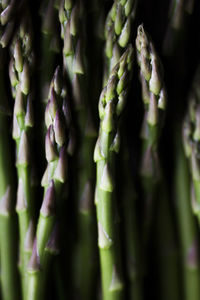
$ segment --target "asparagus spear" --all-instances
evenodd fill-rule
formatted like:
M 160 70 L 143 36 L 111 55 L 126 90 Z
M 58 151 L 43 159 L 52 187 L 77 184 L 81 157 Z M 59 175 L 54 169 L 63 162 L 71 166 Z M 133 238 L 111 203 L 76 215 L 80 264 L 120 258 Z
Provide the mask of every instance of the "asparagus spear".
M 60 68 L 58 66 L 57 68 L 50 86 L 49 100 L 46 107 L 45 117 L 45 121 L 47 129 L 45 144 L 47 167 L 42 180 L 42 185 L 44 188 L 44 197 L 40 212 L 36 233 L 36 237 L 33 251 L 28 268 L 28 285 L 26 299 L 43 299 L 44 295 L 45 275 L 46 270 L 45 269 L 46 253 L 45 249 L 56 221 L 56 208 L 58 209 L 61 204 L 60 202 L 62 189 L 67 177 L 67 149 L 69 140 L 67 134 L 68 127 L 70 123 L 70 120 L 68 108 L 68 104 L 66 98 L 66 89 L 62 82 L 62 76 Z
M 121 272 L 121 263 L 120 250 L 118 242 L 118 233 L 115 222 L 116 214 L 116 202 L 114 196 L 114 183 L 113 179 L 114 173 L 114 152 L 118 152 L 119 142 L 117 129 L 118 127 L 118 119 L 122 112 L 128 89 L 128 82 L 130 78 L 130 72 L 133 60 L 133 49 L 130 45 L 120 59 L 119 62 L 112 71 L 107 84 L 103 90 L 99 102 L 99 113 L 100 121 L 99 136 L 95 148 L 94 157 L 97 167 L 97 175 L 95 200 L 97 212 L 98 230 L 98 242 L 100 258 L 103 298 L 105 300 L 123 299 L 124 291 L 124 284 Z
M 3 74 L 4 70 L 1 60 L 0 77 L 1 103 L 0 110 L 0 229 L 0 250 L 1 272 L 1 287 L 2 299 L 5 300 L 20 299 L 20 290 L 18 287 L 19 279 L 17 269 L 17 263 L 16 218 L 14 207 L 15 188 L 14 183 L 14 168 L 12 159 L 11 148 L 11 138 L 9 134 L 9 113 L 6 102 L 7 97 L 5 89 L 5 83 Z
M 57 63 L 58 59 L 60 59 L 60 45 L 59 22 L 57 16 L 56 0 L 42 0 L 39 11 L 41 24 L 41 32 L 38 41 L 37 41 L 39 45 L 37 46 L 38 50 L 39 58 L 37 71 L 38 73 L 37 75 L 39 79 L 38 82 L 39 90 L 38 88 L 39 96 L 39 102 L 38 100 L 35 107 L 38 116 L 36 125 L 37 139 L 42 142 L 41 145 L 42 146 L 39 153 L 39 158 L 41 161 L 40 169 L 41 177 L 45 167 L 45 161 L 43 158 L 45 154 L 45 147 L 44 143 L 46 131 L 44 119 L 44 114 L 47 102 L 48 102 L 49 86 L 55 70 Z
M 147 241 L 152 222 L 152 216 L 154 208 L 153 200 L 155 196 L 156 186 L 160 178 L 160 171 L 158 155 L 158 148 L 159 138 L 162 126 L 163 119 L 163 115 L 166 105 L 166 92 L 163 80 L 163 75 L 161 63 L 150 38 L 144 31 L 143 24 L 138 27 L 136 43 L 138 64 L 140 69 L 140 78 L 142 89 L 142 97 L 144 104 L 145 113 L 144 118 L 142 132 L 143 146 L 143 150 L 141 168 L 141 175 L 143 183 L 146 211 L 144 230 L 145 240 Z
M 77 135 L 78 139 L 74 164 L 76 169 L 74 178 L 76 182 L 75 185 L 75 199 L 78 213 L 77 220 L 77 239 L 74 251 L 74 264 L 73 269 L 76 294 L 80 297 L 88 300 L 93 298 L 96 265 L 93 263 L 96 251 L 95 238 L 95 227 L 94 208 L 92 204 L 92 200 L 94 192 L 94 175 L 95 171 L 92 156 L 95 141 L 96 133 L 93 123 L 92 114 L 92 104 L 89 98 L 90 90 L 88 86 L 88 76 L 86 76 L 87 59 L 86 59 L 84 39 L 85 35 L 85 8 L 82 1 L 61 1 L 59 9 L 59 15 L 61 26 L 61 36 L 64 41 L 63 50 L 64 64 L 67 76 L 69 77 L 69 82 L 71 86 L 73 99 L 73 107 L 75 111 L 77 125 Z M 90 259 L 91 263 L 88 262 Z
M 148 252 L 150 243 L 151 233 L 154 232 L 153 226 L 154 216 L 156 216 L 156 207 L 159 207 L 158 217 L 156 219 L 159 223 L 158 229 L 162 227 L 166 235 L 166 241 L 158 235 L 158 246 L 164 258 L 159 265 L 161 270 L 161 284 L 166 283 L 169 290 L 173 291 L 173 295 L 174 299 L 177 299 L 179 291 L 178 286 L 178 277 L 176 272 L 177 256 L 174 251 L 168 252 L 166 250 L 174 241 L 174 235 L 173 230 L 175 225 L 172 218 L 170 209 L 169 200 L 166 191 L 166 183 L 163 178 L 160 166 L 158 150 L 159 142 L 166 105 L 166 92 L 163 80 L 163 72 L 161 63 L 150 38 L 144 30 L 143 26 L 141 24 L 138 28 L 136 43 L 138 64 L 140 69 L 140 77 L 142 89 L 142 97 L 144 104 L 145 115 L 144 116 L 142 132 L 143 146 L 143 150 L 141 166 L 141 177 L 145 203 L 144 228 L 144 233 L 145 255 L 148 260 Z M 165 194 L 166 196 L 159 199 L 161 194 Z M 166 271 L 162 266 L 166 263 Z
M 33 189 L 31 185 L 31 161 L 29 152 L 31 145 L 31 129 L 33 126 L 33 110 L 32 106 L 33 88 L 31 80 L 31 76 L 33 71 L 34 56 L 32 48 L 32 36 L 30 20 L 28 16 L 28 12 L 26 9 L 26 16 L 23 17 L 14 38 L 10 49 L 11 53 L 11 59 L 9 69 L 10 80 L 12 89 L 12 95 L 15 101 L 14 105 L 13 120 L 13 138 L 16 143 L 16 162 L 18 178 L 18 182 L 17 203 L 16 208 L 19 220 L 20 246 L 20 266 L 23 290 L 23 297 L 25 296 L 26 282 L 26 267 L 30 257 L 30 253 L 25 251 L 25 242 L 26 236 L 30 223 L 34 216 L 33 193 Z
M 185 154 L 189 161 L 189 164 L 192 177 L 192 184 L 194 189 L 194 193 L 192 201 L 192 208 L 193 212 L 196 216 L 199 224 L 200 222 L 200 211 L 199 207 L 200 191 L 200 184 L 199 161 L 199 148 L 200 134 L 199 130 L 200 112 L 199 81 L 200 83 L 200 68 L 198 67 L 189 96 L 189 105 L 188 109 L 183 125 L 183 141 Z
M 16 236 L 15 224 L 16 222 L 13 207 L 14 202 L 13 201 L 14 192 L 12 179 L 13 173 L 10 156 L 9 140 L 6 132 L 7 126 L 7 117 L 0 113 L 1 138 L 0 143 L 0 178 L 1 182 L 0 195 L 1 200 L 0 205 L 0 224 L 1 228 L 0 235 L 1 275 L 1 281 L 2 297 L 6 300 L 19 299 L 19 291 L 17 288 L 17 275 L 17 267 L 16 258 L 17 260 L 16 251 L 16 242 L 15 234 Z
M 175 179 L 176 188 L 175 192 L 177 211 L 176 213 L 179 227 L 179 233 L 181 245 L 181 254 L 183 273 L 183 289 L 186 300 L 188 299 L 192 300 L 199 299 L 200 295 L 199 281 L 200 275 L 199 264 L 199 260 L 198 235 L 198 231 L 195 223 L 195 219 L 191 209 L 190 200 L 190 176 L 186 159 L 183 149 L 179 134 L 180 130 L 176 133 L 176 141 L 175 145 L 176 151 Z
M 53 75 L 55 67 L 56 54 L 59 52 L 59 33 L 58 26 L 59 24 L 57 18 L 57 11 L 55 5 L 55 0 L 49 1 L 43 1 L 42 6 L 40 10 L 42 24 L 41 49 L 41 56 L 40 81 L 41 79 L 40 85 L 41 91 L 42 101 L 46 105 L 48 98 L 49 83 Z M 48 69 L 47 67 L 48 64 Z
M 130 39 L 132 26 L 135 20 L 137 8 L 137 1 L 121 1 L 115 0 L 108 14 L 106 19 L 104 32 L 106 41 L 105 48 L 104 68 L 104 72 L 103 85 L 105 85 L 108 78 L 112 69 L 118 62 L 122 53 L 127 47 Z M 138 257 L 137 248 L 136 244 L 138 243 L 136 235 L 135 221 L 133 209 L 133 202 L 132 191 L 130 179 L 127 175 L 126 186 L 123 192 L 123 198 L 125 199 L 123 207 L 123 216 L 126 215 L 125 220 L 125 230 L 127 239 L 125 239 L 126 244 L 127 264 L 128 276 L 130 289 L 129 290 L 130 295 L 135 299 L 140 299 L 140 286 L 138 278 L 138 269 L 135 265 L 135 257 L 139 258 Z M 123 168 L 122 172 L 126 169 L 125 175 L 127 171 L 127 165 Z M 126 159 L 124 159 L 124 163 L 127 163 Z
M 156 226 L 154 229 L 154 234 L 156 238 L 155 245 L 156 249 L 152 252 L 156 254 L 153 260 L 153 265 L 158 266 L 157 271 L 157 276 L 155 283 L 155 291 L 158 298 L 164 300 L 171 299 L 176 300 L 180 299 L 181 292 L 180 287 L 179 258 L 178 245 L 177 238 L 175 232 L 175 226 L 173 218 L 172 211 L 170 204 L 168 192 L 165 181 L 158 186 L 158 193 L 164 196 L 159 197 L 157 204 Z M 151 274 L 149 274 L 150 279 Z
M 105 59 L 104 82 L 103 80 L 105 86 L 111 71 L 118 61 L 122 53 L 127 46 L 129 42 L 131 34 L 132 25 L 135 19 L 137 8 L 137 0 L 114 0 L 112 7 L 108 13 L 105 25 L 105 38 L 106 42 L 105 51 L 106 59 Z
M 29 280 L 28 281 L 27 298 L 25 299 L 44 299 L 45 295 L 46 280 L 49 272 L 51 261 L 52 263 L 52 258 L 59 253 L 58 244 L 58 227 L 56 223 L 49 235 L 49 238 L 44 248 L 44 252 L 42 260 L 38 258 L 37 239 L 35 239 L 33 247 L 32 255 L 27 268 L 28 276 Z
M 138 199 L 135 189 L 135 185 L 133 182 L 130 165 L 131 165 L 130 156 L 128 150 L 128 143 L 124 139 L 125 132 L 124 130 L 122 135 L 121 133 L 122 145 L 120 155 L 122 162 L 121 172 L 120 172 L 122 179 L 120 178 L 122 185 L 122 193 L 119 197 L 123 199 L 122 201 L 122 222 L 124 223 L 123 234 L 125 241 L 126 268 L 127 272 L 128 284 L 128 294 L 130 299 L 141 300 L 143 296 L 142 281 L 143 265 L 141 253 L 141 240 L 139 236 L 136 202 Z

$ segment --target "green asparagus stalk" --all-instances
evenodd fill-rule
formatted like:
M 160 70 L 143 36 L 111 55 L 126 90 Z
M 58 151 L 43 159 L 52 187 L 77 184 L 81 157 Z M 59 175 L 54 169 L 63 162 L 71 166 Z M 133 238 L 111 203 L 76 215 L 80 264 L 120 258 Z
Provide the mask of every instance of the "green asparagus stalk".
M 28 283 L 28 287 L 27 298 L 25 299 L 44 299 L 45 296 L 46 278 L 49 272 L 50 266 L 53 256 L 57 255 L 59 253 L 58 244 L 58 228 L 55 224 L 52 230 L 49 235 L 49 239 L 46 244 L 44 248 L 44 252 L 42 260 L 38 258 L 38 249 L 37 240 L 35 239 L 31 258 L 29 262 L 27 270 L 29 279 Z
M 16 163 L 18 178 L 18 182 L 17 203 L 16 208 L 19 220 L 20 246 L 20 266 L 23 291 L 23 297 L 25 296 L 26 282 L 26 270 L 27 264 L 30 258 L 30 253 L 25 251 L 25 241 L 30 223 L 34 216 L 33 193 L 33 189 L 31 185 L 31 164 L 30 153 L 29 153 L 31 145 L 31 129 L 34 125 L 33 120 L 33 110 L 32 106 L 33 88 L 31 80 L 31 76 L 33 71 L 33 63 L 32 36 L 30 21 L 30 17 L 28 20 L 28 11 L 26 11 L 27 16 L 22 19 L 11 46 L 11 59 L 9 69 L 10 80 L 12 89 L 12 95 L 15 101 L 14 105 L 13 120 L 13 138 L 16 143 Z
M 5 106 L 0 108 L 0 184 L 0 229 L 0 250 L 1 272 L 1 287 L 2 299 L 5 300 L 20 299 L 20 290 L 18 287 L 19 280 L 17 268 L 17 256 L 16 225 L 16 217 L 14 209 L 15 188 L 14 183 L 14 170 L 11 152 L 11 138 L 9 134 L 9 118 L 6 112 L 6 97 L 2 66 L 1 65 L 0 76 L 1 104 Z
M 179 260 L 178 243 L 175 232 L 175 224 L 172 213 L 172 208 L 170 205 L 168 190 L 166 189 L 166 185 L 164 182 L 159 185 L 158 189 L 158 193 L 164 195 L 158 199 L 157 204 L 156 211 L 157 209 L 156 219 L 154 231 L 154 236 L 156 237 L 155 244 L 156 248 L 154 252 L 155 254 L 154 263 L 157 267 L 157 277 L 155 283 L 155 291 L 159 299 L 167 300 L 168 299 L 176 300 L 180 299 L 181 292 L 180 285 Z
M 106 42 L 105 49 L 105 57 L 106 55 L 105 62 L 104 79 L 103 81 L 105 86 L 111 71 L 118 61 L 122 53 L 126 48 L 129 42 L 131 34 L 132 26 L 135 19 L 137 9 L 137 5 L 138 1 L 136 0 L 123 0 L 125 1 L 118 0 L 114 0 L 112 7 L 109 12 L 105 24 L 105 38 Z
M 15 217 L 13 209 L 13 195 L 14 197 L 13 185 L 11 181 L 12 175 L 12 167 L 9 161 L 9 142 L 5 132 L 7 124 L 6 116 L 0 115 L 1 136 L 0 149 L 1 158 L 0 163 L 0 176 L 1 184 L 0 195 L 1 199 L 0 206 L 0 224 L 1 228 L 0 239 L 1 269 L 1 283 L 2 293 L 3 299 L 8 299 L 19 298 L 19 293 L 16 294 L 17 285 L 17 271 L 16 256 L 15 233 L 16 235 L 15 226 Z
M 39 13 L 40 13 L 41 27 L 40 39 L 39 48 L 40 57 L 39 58 L 39 66 L 37 70 L 39 79 L 39 89 L 40 101 L 37 102 L 35 108 L 37 111 L 38 116 L 37 119 L 37 139 L 43 142 L 41 144 L 41 149 L 39 154 L 39 158 L 41 161 L 41 166 L 40 168 L 41 172 L 41 176 L 45 166 L 45 161 L 43 158 L 45 154 L 45 147 L 44 143 L 46 131 L 44 119 L 44 114 L 49 94 L 49 83 L 50 83 L 57 65 L 57 61 L 61 50 L 60 44 L 59 22 L 57 16 L 56 0 L 42 0 L 41 3 Z
M 135 185 L 133 182 L 130 165 L 131 165 L 130 160 L 127 141 L 124 140 L 123 136 L 125 132 L 123 130 L 122 141 L 122 151 L 119 153 L 122 158 L 122 168 L 121 172 L 123 180 L 122 181 L 122 194 L 119 196 L 123 198 L 122 205 L 122 219 L 124 224 L 123 233 L 125 241 L 126 261 L 126 267 L 128 279 L 128 294 L 130 299 L 141 300 L 143 296 L 142 281 L 143 269 L 143 265 L 141 251 L 141 240 L 139 235 L 136 205 L 137 197 L 135 190 Z
M 153 212 L 155 208 L 153 201 L 155 197 L 156 187 L 160 179 L 160 171 L 158 155 L 158 150 L 159 138 L 162 126 L 163 119 L 163 115 L 166 105 L 166 92 L 163 80 L 163 75 L 161 63 L 150 38 L 145 32 L 143 27 L 141 24 L 138 28 L 136 43 L 137 53 L 137 58 L 140 71 L 140 78 L 142 89 L 142 97 L 144 104 L 144 108 L 145 112 L 141 136 L 143 141 L 143 150 L 141 168 L 141 175 L 143 186 L 145 200 L 146 212 L 144 228 L 144 233 L 145 239 L 147 242 L 152 222 Z
M 185 154 L 188 159 L 192 178 L 192 185 L 194 189 L 194 192 L 192 204 L 192 208 L 193 212 L 196 216 L 199 223 L 200 223 L 200 211 L 199 207 L 200 191 L 200 183 L 199 160 L 199 148 L 200 134 L 199 130 L 200 112 L 199 81 L 200 83 L 200 68 L 198 67 L 189 96 L 189 106 L 185 118 L 183 125 L 183 141 Z
M 118 62 L 123 51 L 127 48 L 130 38 L 133 24 L 136 16 L 137 6 L 137 1 L 121 1 L 115 0 L 107 16 L 105 24 L 105 28 L 104 32 L 106 41 L 105 49 L 104 76 L 103 81 L 103 85 L 105 85 L 112 69 Z M 126 242 L 126 253 L 128 258 L 127 263 L 129 283 L 130 289 L 129 288 L 130 295 L 136 299 L 140 299 L 140 286 L 138 278 L 138 269 L 133 262 L 138 254 L 136 248 L 137 239 L 135 234 L 136 230 L 135 225 L 135 219 L 132 214 L 134 214 L 132 202 L 133 198 L 130 191 L 130 181 L 127 177 L 126 187 L 123 191 L 123 196 L 126 199 L 123 207 L 124 211 L 125 222 Z
M 45 121 L 47 129 L 45 144 L 47 166 L 42 181 L 42 185 L 44 188 L 44 197 L 40 212 L 39 218 L 37 226 L 35 244 L 28 268 L 28 284 L 26 298 L 27 300 L 34 299 L 43 299 L 44 295 L 45 277 L 45 264 L 47 252 L 45 248 L 47 244 L 54 227 L 56 219 L 56 211 L 61 205 L 60 201 L 61 197 L 62 188 L 67 178 L 67 155 L 68 145 L 67 130 L 69 130 L 68 126 L 70 121 L 69 113 L 67 110 L 68 104 L 66 98 L 66 90 L 63 84 L 61 71 L 59 67 L 58 67 L 55 72 L 53 79 L 50 86 L 49 100 L 46 107 L 45 117 Z
M 55 65 L 56 55 L 59 51 L 59 30 L 58 25 L 56 5 L 55 0 L 49 1 L 43 1 L 42 6 L 40 10 L 42 24 L 41 49 L 41 59 L 40 78 L 41 82 L 40 82 L 42 102 L 46 105 L 48 101 L 49 83 L 53 75 L 55 69 Z
M 198 231 L 196 227 L 195 220 L 192 211 L 190 201 L 190 179 L 188 167 L 185 155 L 184 156 L 183 146 L 180 139 L 178 134 L 180 131 L 177 134 L 175 146 L 176 150 L 175 182 L 176 186 L 175 194 L 176 200 L 176 211 L 179 228 L 179 233 L 181 245 L 182 262 L 183 274 L 183 287 L 185 299 L 190 299 L 192 300 L 199 299 L 200 295 L 199 278 L 200 278 L 199 261 L 199 250 L 197 245 L 198 235 Z
M 96 236 L 94 214 L 93 201 L 94 195 L 93 190 L 94 192 L 93 183 L 89 180 L 85 185 L 79 206 L 78 211 L 78 239 L 76 243 L 75 251 L 74 271 L 75 285 L 78 297 L 87 297 L 87 299 L 91 299 L 94 297 L 96 289 L 95 287 L 96 279 L 96 264 L 95 260 L 96 256 L 95 237 Z
M 96 132 L 93 124 L 92 113 L 92 104 L 89 98 L 88 76 L 86 76 L 87 70 L 84 40 L 85 34 L 85 15 L 86 11 L 82 1 L 61 1 L 59 12 L 59 17 L 61 25 L 61 36 L 64 41 L 63 50 L 64 64 L 67 76 L 69 77 L 69 82 L 71 86 L 73 99 L 73 107 L 75 111 L 77 125 L 77 135 L 78 139 L 74 164 L 76 165 L 75 184 L 75 199 L 78 213 L 77 220 L 77 239 L 74 251 L 74 266 L 73 268 L 75 289 L 78 297 L 85 299 L 93 299 L 95 288 L 95 272 L 96 266 L 93 262 L 97 251 L 95 243 L 95 225 L 94 208 L 92 204 L 92 200 L 94 193 L 94 177 L 95 171 L 92 156 L 95 142 Z
M 163 72 L 161 63 L 150 38 L 145 32 L 143 26 L 139 25 L 136 43 L 138 64 L 140 69 L 140 77 L 142 89 L 142 97 L 144 104 L 144 108 L 145 112 L 142 131 L 143 149 L 141 167 L 141 175 L 144 199 L 144 208 L 145 206 L 144 218 L 143 239 L 145 247 L 145 267 L 147 268 L 149 246 L 151 241 L 152 233 L 154 230 L 153 226 L 157 209 L 160 208 L 157 219 L 158 229 L 163 228 L 163 233 L 165 229 L 166 241 L 162 239 L 162 232 L 158 232 L 158 240 L 156 244 L 159 248 L 161 253 L 160 258 L 159 268 L 161 272 L 160 277 L 160 281 L 162 286 L 173 292 L 171 295 L 176 300 L 179 294 L 177 270 L 177 259 L 176 248 L 174 245 L 174 236 L 173 232 L 175 225 L 172 218 L 169 203 L 169 198 L 167 194 L 167 187 L 161 171 L 158 149 L 163 120 L 166 103 L 166 92 L 163 80 Z M 172 250 L 167 250 L 172 244 Z M 165 293 L 164 291 L 163 298 Z
M 40 213 L 40 219 L 38 225 L 40 232 L 37 231 L 37 237 L 35 240 L 31 257 L 29 263 L 27 267 L 28 279 L 28 283 L 26 299 L 44 299 L 44 275 L 47 270 L 45 269 L 46 265 L 45 263 L 47 258 L 45 250 L 47 242 L 50 237 L 53 226 L 55 222 L 55 188 L 53 182 L 49 188 L 46 193 L 45 199 L 44 199 Z M 43 274 L 42 272 L 43 269 Z
M 44 267 L 45 271 L 46 269 L 46 274 L 48 274 L 48 271 L 50 267 L 50 264 L 52 260 L 52 255 L 58 255 L 59 251 L 59 226 L 57 222 L 54 226 L 49 239 L 45 247 L 45 253 L 44 258 L 45 256 Z
M 119 144 L 118 134 L 117 130 L 118 126 L 117 121 L 122 112 L 128 89 L 128 82 L 130 78 L 130 71 L 132 67 L 133 57 L 133 49 L 130 45 L 124 54 L 123 54 L 118 63 L 112 71 L 107 84 L 103 90 L 99 102 L 99 113 L 100 121 L 99 136 L 95 148 L 94 157 L 97 167 L 97 175 L 95 200 L 97 212 L 98 230 L 98 242 L 100 258 L 102 285 L 103 299 L 106 300 L 123 299 L 124 295 L 124 284 L 121 272 L 121 263 L 120 248 L 118 242 L 118 232 L 116 222 L 116 202 L 114 196 L 114 153 L 118 152 Z

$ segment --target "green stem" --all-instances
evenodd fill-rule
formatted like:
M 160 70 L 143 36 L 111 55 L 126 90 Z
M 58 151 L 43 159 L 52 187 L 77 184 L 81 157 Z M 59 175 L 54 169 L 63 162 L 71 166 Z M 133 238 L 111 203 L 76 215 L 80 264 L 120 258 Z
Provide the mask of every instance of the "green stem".
M 98 242 L 100 258 L 103 300 L 121 300 L 124 296 L 124 284 L 121 272 L 121 250 L 119 244 L 119 239 L 117 219 L 117 204 L 115 194 L 114 180 L 115 158 L 115 152 L 118 153 L 120 143 L 117 122 L 118 119 L 123 110 L 125 98 L 128 88 L 127 86 L 129 77 L 124 76 L 125 74 L 132 75 L 127 71 L 130 71 L 133 60 L 132 49 L 131 45 L 124 53 L 113 71 L 110 75 L 107 85 L 102 91 L 99 102 L 99 110 L 100 124 L 99 135 L 94 152 L 94 159 L 96 163 L 96 169 L 97 173 L 96 182 L 96 189 L 95 200 L 97 213 L 98 231 Z
M 0 244 L 1 266 L 1 276 L 2 294 L 4 300 L 8 300 L 19 299 L 19 290 L 17 287 L 18 274 L 17 273 L 17 257 L 16 253 L 17 249 L 15 242 L 15 236 L 16 234 L 15 229 L 16 223 L 13 204 L 14 189 L 13 188 L 13 175 L 14 171 L 11 165 L 9 138 L 7 127 L 7 117 L 0 113 L 0 183 L 0 200 L 1 198 L 0 207 Z
M 79 122 L 79 131 L 80 135 L 79 137 L 80 143 L 77 155 L 78 164 L 77 169 L 77 184 L 78 193 L 77 191 L 78 201 L 78 217 L 77 221 L 78 225 L 78 239 L 75 250 L 75 254 L 74 281 L 81 298 L 88 299 L 93 299 L 95 287 L 94 287 L 96 278 L 95 273 L 96 265 L 94 262 L 97 251 L 95 241 L 96 232 L 95 231 L 95 215 L 93 202 L 94 192 L 94 184 L 93 179 L 95 174 L 93 158 L 94 140 L 95 136 L 93 127 L 87 129 L 86 113 L 84 109 L 80 109 L 77 113 Z M 91 263 L 87 262 L 91 261 Z
M 198 233 L 193 213 L 192 212 L 190 200 L 190 183 L 189 172 L 186 159 L 183 152 L 183 148 L 180 139 L 176 137 L 176 154 L 175 179 L 176 191 L 175 189 L 176 203 L 176 210 L 179 228 L 179 233 L 180 237 L 182 258 L 183 280 L 184 295 L 186 300 L 196 300 L 200 298 L 200 288 L 199 284 L 200 276 L 198 259 L 199 257 L 197 245 Z
M 40 276 L 40 272 L 38 271 L 36 272 L 32 272 L 34 273 L 29 272 L 28 274 L 28 278 L 27 295 L 25 299 L 30 300 L 38 300 L 43 299 L 40 291 L 38 283 L 39 283 L 41 279 Z
M 31 259 L 30 259 L 27 271 L 28 271 L 28 282 L 26 299 L 37 300 L 44 299 L 46 292 L 45 287 L 46 289 L 46 281 L 49 271 L 51 260 L 54 255 L 58 254 L 58 226 L 55 225 L 54 227 L 48 235 L 47 241 L 41 252 L 41 240 L 36 237 L 33 248 Z M 46 232 L 48 231 L 47 226 L 43 227 Z M 46 220 L 45 224 L 46 223 L 50 224 L 52 222 Z M 37 240 L 39 240 L 39 245 L 37 241 Z
M 163 184 L 158 191 L 157 220 L 156 227 L 157 225 L 157 237 L 158 261 L 156 261 L 158 268 L 158 281 L 160 281 L 160 289 L 161 290 L 157 289 L 158 285 L 155 287 L 159 294 L 159 298 L 165 300 L 169 299 L 176 300 L 180 299 L 180 293 L 179 268 L 179 264 L 177 246 L 178 248 L 177 241 L 175 235 L 175 225 L 172 218 L 172 213 L 170 209 L 169 199 L 166 190 Z M 159 197 L 160 194 L 163 197 Z
M 18 214 L 19 223 L 20 245 L 20 263 L 21 275 L 23 294 L 24 299 L 26 294 L 27 278 L 26 274 L 27 262 L 25 250 L 25 241 L 27 232 L 31 217 L 33 217 L 32 189 L 30 179 L 30 168 L 28 162 L 22 163 L 18 160 L 17 161 L 18 185 L 18 190 L 17 203 L 16 210 Z M 17 142 L 16 140 L 18 157 L 20 156 L 20 148 L 18 139 Z M 23 145 L 23 147 L 27 147 L 27 145 Z
M 136 194 L 134 189 L 134 185 L 132 179 L 130 168 L 129 154 L 127 152 L 128 147 L 127 142 L 123 147 L 123 153 L 121 154 L 122 158 L 122 170 L 124 187 L 122 191 L 123 205 L 122 209 L 123 209 L 124 230 L 123 232 L 125 237 L 126 257 L 127 257 L 126 261 L 126 265 L 129 283 L 129 291 L 130 299 L 141 300 L 143 292 L 142 289 L 142 282 L 141 277 L 143 270 L 143 268 L 140 251 L 141 249 L 141 241 L 139 237 L 138 227 L 136 215 Z
M 35 249 L 33 251 L 29 264 L 28 268 L 27 285 L 26 298 L 24 299 L 31 300 L 37 300 L 44 299 L 45 287 L 45 281 L 47 274 L 47 268 L 46 270 L 47 264 L 47 255 L 45 251 L 45 247 L 48 241 L 55 222 L 55 216 L 44 216 L 40 213 L 39 221 L 38 221 L 36 237 L 35 245 Z
M 101 274 L 102 280 L 103 300 L 114 300 L 123 299 L 123 284 L 120 273 L 119 252 L 119 245 L 117 245 L 116 227 L 115 218 L 116 220 L 115 208 L 116 204 L 112 192 L 104 190 L 101 187 L 102 176 L 104 169 L 105 171 L 106 164 L 105 160 L 99 160 L 97 163 L 97 196 L 96 200 L 97 210 L 97 214 L 99 237 L 99 246 L 100 256 Z M 112 139 L 111 135 L 102 131 L 102 145 L 104 145 L 103 150 L 105 157 L 108 157 L 110 142 Z
M 74 263 L 75 274 L 74 274 L 78 292 L 81 298 L 86 299 L 93 299 L 95 290 L 96 272 L 96 267 L 95 258 L 96 254 L 95 235 L 96 237 L 95 226 L 94 213 L 92 205 L 93 195 L 92 190 L 88 191 L 87 189 L 93 189 L 89 185 L 91 184 L 86 182 L 86 187 L 83 192 L 82 199 L 83 203 L 79 203 L 83 207 L 79 207 L 78 228 L 78 238 L 75 256 L 75 265 Z
M 40 257 L 41 264 L 42 264 L 44 252 L 45 246 L 50 236 L 53 226 L 55 222 L 55 217 L 53 216 L 44 217 L 41 213 L 40 215 L 37 228 L 37 235 L 36 233 L 37 239 L 37 248 L 38 254 Z

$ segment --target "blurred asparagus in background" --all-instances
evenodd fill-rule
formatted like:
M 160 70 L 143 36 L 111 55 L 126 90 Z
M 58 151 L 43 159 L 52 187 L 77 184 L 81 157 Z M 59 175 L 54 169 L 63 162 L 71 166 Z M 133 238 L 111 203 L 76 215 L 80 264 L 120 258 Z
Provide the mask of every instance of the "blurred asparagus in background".
M 176 142 L 175 140 L 176 162 L 175 181 L 176 187 L 175 191 L 176 207 L 176 211 L 177 219 L 179 227 L 179 235 L 181 247 L 181 259 L 183 275 L 183 285 L 182 287 L 184 291 L 185 299 L 199 299 L 200 295 L 199 278 L 200 278 L 199 259 L 198 234 L 197 226 L 192 210 L 190 198 L 190 177 L 189 170 L 186 158 L 184 155 L 184 151 L 182 141 L 179 133 L 181 132 L 177 130 L 177 137 L 175 134 Z
M 198 67 L 189 96 L 188 110 L 186 114 L 183 126 L 183 139 L 185 154 L 189 160 L 189 164 L 191 173 L 191 188 L 193 196 L 191 197 L 192 201 L 191 203 L 193 212 L 196 216 L 199 224 L 200 220 L 199 201 L 200 192 L 200 188 L 199 159 L 199 142 L 200 138 L 199 125 L 200 116 L 199 111 L 200 107 L 199 96 L 199 91 L 200 71 L 199 67 Z
M 163 51 L 165 55 L 169 56 L 173 55 L 176 50 L 177 52 L 177 48 L 180 47 L 180 41 L 184 39 L 184 35 L 188 26 L 187 27 L 188 20 L 190 15 L 191 17 L 194 7 L 194 0 L 173 0 L 170 5 L 171 5 L 169 13 L 169 20 L 163 44 Z

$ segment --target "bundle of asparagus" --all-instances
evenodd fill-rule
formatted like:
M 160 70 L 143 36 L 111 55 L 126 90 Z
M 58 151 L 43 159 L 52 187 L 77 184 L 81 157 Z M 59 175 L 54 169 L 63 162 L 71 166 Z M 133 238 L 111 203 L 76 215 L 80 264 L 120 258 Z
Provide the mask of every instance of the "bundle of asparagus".
M 0 231 L 0 291 L 2 300 L 78 299 L 117 300 L 127 299 L 140 300 L 151 299 L 196 300 L 200 299 L 199 275 L 199 222 L 200 218 L 199 201 L 200 193 L 199 148 L 200 135 L 199 128 L 199 97 L 200 73 L 198 68 L 189 97 L 187 111 L 187 96 L 198 61 L 198 45 L 189 32 L 198 26 L 200 4 L 194 1 L 164 1 L 108 0 L 103 1 L 63 0 L 37 1 L 33 4 L 27 0 L 1 0 L 0 5 Z M 182 47 L 178 56 L 177 45 L 181 40 Z M 184 150 L 180 136 L 183 127 Z M 156 12 L 157 18 L 153 18 L 151 12 Z

